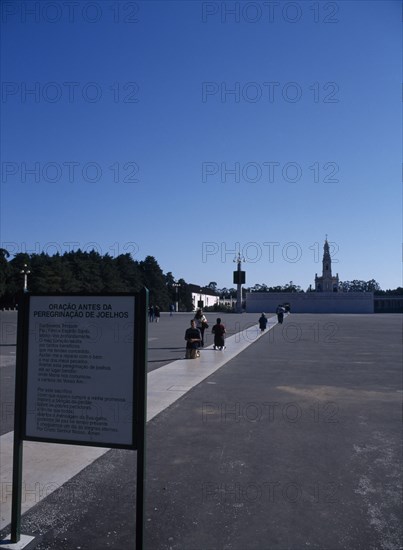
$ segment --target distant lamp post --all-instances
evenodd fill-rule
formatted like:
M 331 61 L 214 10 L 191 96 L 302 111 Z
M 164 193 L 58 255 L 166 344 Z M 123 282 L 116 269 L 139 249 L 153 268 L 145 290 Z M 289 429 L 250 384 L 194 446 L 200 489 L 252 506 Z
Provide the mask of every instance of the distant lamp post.
M 237 271 L 234 271 L 234 284 L 237 284 L 237 292 L 236 313 L 242 313 L 242 284 L 245 284 L 246 279 L 245 275 L 245 271 L 241 271 L 241 262 L 245 262 L 245 258 L 239 253 L 237 259 L 235 257 L 233 261 L 237 263 Z
M 28 274 L 32 273 L 29 271 L 27 264 L 24 264 L 23 269 L 19 273 L 24 275 L 24 285 L 23 289 L 25 293 L 26 292 L 28 291 Z
M 176 296 L 175 311 L 178 312 L 179 310 L 179 296 L 178 298 L 179 287 L 182 285 L 179 283 L 175 282 L 171 285 L 174 287 L 175 287 L 175 298 Z

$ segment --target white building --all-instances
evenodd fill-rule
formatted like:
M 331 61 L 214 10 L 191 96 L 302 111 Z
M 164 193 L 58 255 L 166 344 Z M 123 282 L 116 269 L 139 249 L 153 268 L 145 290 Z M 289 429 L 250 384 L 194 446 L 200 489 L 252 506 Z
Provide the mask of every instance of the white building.
M 189 288 L 191 292 L 193 308 L 194 311 L 200 307 L 204 308 L 213 306 L 220 303 L 220 299 L 218 293 L 211 289 L 207 287 L 203 287 L 193 284 L 189 284 Z M 200 302 L 202 305 L 200 306 Z

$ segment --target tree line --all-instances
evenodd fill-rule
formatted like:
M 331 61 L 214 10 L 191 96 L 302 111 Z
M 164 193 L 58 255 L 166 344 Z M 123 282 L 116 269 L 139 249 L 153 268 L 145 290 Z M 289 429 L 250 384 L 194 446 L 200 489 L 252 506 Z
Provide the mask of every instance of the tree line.
M 368 281 L 360 280 L 356 280 L 349 281 L 340 281 L 338 287 L 338 292 L 373 292 L 376 294 L 402 294 L 403 290 L 401 286 L 396 289 L 390 290 L 382 290 L 379 284 L 376 280 L 372 279 Z M 261 285 L 257 284 L 249 290 L 253 292 L 305 292 L 299 285 L 297 285 L 291 283 L 281 286 L 268 287 L 265 283 Z M 313 291 L 308 287 L 307 292 Z
M 338 292 L 373 292 L 378 295 L 403 295 L 403 287 L 398 287 L 395 289 L 382 290 L 379 284 L 376 280 L 372 279 L 368 281 L 360 280 L 356 280 L 349 281 L 339 281 Z M 306 292 L 298 285 L 296 285 L 291 282 L 284 285 L 269 286 L 264 283 L 255 285 L 250 287 L 244 287 L 242 292 L 299 292 Z M 216 282 L 211 282 L 208 286 L 214 290 L 216 290 L 222 298 L 236 296 L 236 289 L 230 288 L 218 289 Z M 310 287 L 305 291 L 308 292 L 313 291 Z
M 11 260 L 6 249 L 0 249 L 0 307 L 14 307 L 23 287 L 24 271 L 28 271 L 28 290 L 33 293 L 124 293 L 137 292 L 145 285 L 149 290 L 149 303 L 159 306 L 161 310 L 168 310 L 170 305 L 178 298 L 179 310 L 192 310 L 191 292 L 184 278 L 176 281 L 171 272 L 164 274 L 155 258 L 149 255 L 142 261 L 133 260 L 129 253 L 113 257 L 107 254 L 103 256 L 95 251 L 85 252 L 78 250 L 50 256 L 44 253 L 38 254 L 17 253 Z M 180 286 L 176 287 L 172 285 L 177 282 Z
M 145 285 L 150 291 L 149 303 L 157 306 L 166 311 L 178 300 L 179 311 L 191 311 L 193 307 L 190 286 L 182 277 L 177 280 L 171 272 L 164 274 L 157 261 L 153 256 L 148 256 L 142 261 L 134 260 L 129 253 L 113 257 L 107 254 L 102 255 L 93 250 L 88 252 L 77 250 L 51 256 L 44 253 L 36 254 L 18 253 L 11 259 L 7 250 L 0 248 L 0 307 L 14 307 L 24 282 L 24 270 L 29 271 L 28 282 L 29 291 L 33 293 L 116 293 L 137 292 Z M 339 292 L 365 292 L 372 291 L 376 294 L 403 294 L 403 287 L 391 290 L 381 290 L 380 285 L 373 279 L 369 281 L 358 280 L 339 282 Z M 242 288 L 244 292 L 304 292 L 300 286 L 292 283 L 270 287 L 264 283 Z M 205 287 L 216 292 L 223 299 L 236 297 L 236 288 L 219 288 L 214 280 Z

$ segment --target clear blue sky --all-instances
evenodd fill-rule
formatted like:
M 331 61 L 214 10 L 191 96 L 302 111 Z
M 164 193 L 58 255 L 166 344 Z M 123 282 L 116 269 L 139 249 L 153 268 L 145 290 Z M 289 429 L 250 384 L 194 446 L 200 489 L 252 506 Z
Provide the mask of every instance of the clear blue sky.
M 1 41 L 1 245 L 13 252 L 49 252 L 95 248 L 104 255 L 131 252 L 136 260 L 154 255 L 162 269 L 197 285 L 216 281 L 219 287 L 232 287 L 233 253 L 239 249 L 246 259 L 247 284 L 283 284 L 292 281 L 306 289 L 320 271 L 325 234 L 332 244 L 334 272 L 343 280 L 376 278 L 383 289 L 401 286 L 401 3 L 397 1 L 279 2 L 230 2 L 169 1 L 125 2 L 104 0 L 96 2 L 2 2 Z

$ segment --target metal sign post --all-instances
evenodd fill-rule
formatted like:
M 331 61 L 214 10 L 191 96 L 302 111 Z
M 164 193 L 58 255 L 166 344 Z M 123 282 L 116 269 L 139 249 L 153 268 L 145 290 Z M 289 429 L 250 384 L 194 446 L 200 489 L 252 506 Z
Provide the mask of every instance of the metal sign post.
M 26 361 L 26 350 L 24 346 L 24 337 L 26 330 L 27 320 L 26 316 L 27 310 L 26 306 L 28 298 L 28 294 L 21 294 L 18 303 L 18 315 L 17 336 L 16 359 L 16 368 L 14 418 L 13 460 L 12 502 L 11 517 L 11 543 L 15 543 L 19 542 L 21 534 L 21 508 L 22 486 L 23 444 L 21 434 L 22 410 L 22 396 L 21 391 L 23 387 L 23 366 Z
M 146 468 L 146 433 L 147 411 L 147 340 L 148 325 L 147 321 L 148 303 L 148 290 L 144 289 L 140 294 L 138 302 L 138 308 L 136 311 L 139 329 L 137 336 L 138 347 L 137 352 L 140 364 L 145 366 L 137 370 L 137 379 L 138 387 L 143 389 L 137 403 L 137 417 L 138 421 L 137 428 L 137 474 L 136 497 L 136 550 L 143 550 L 144 544 L 145 514 L 145 490 Z

